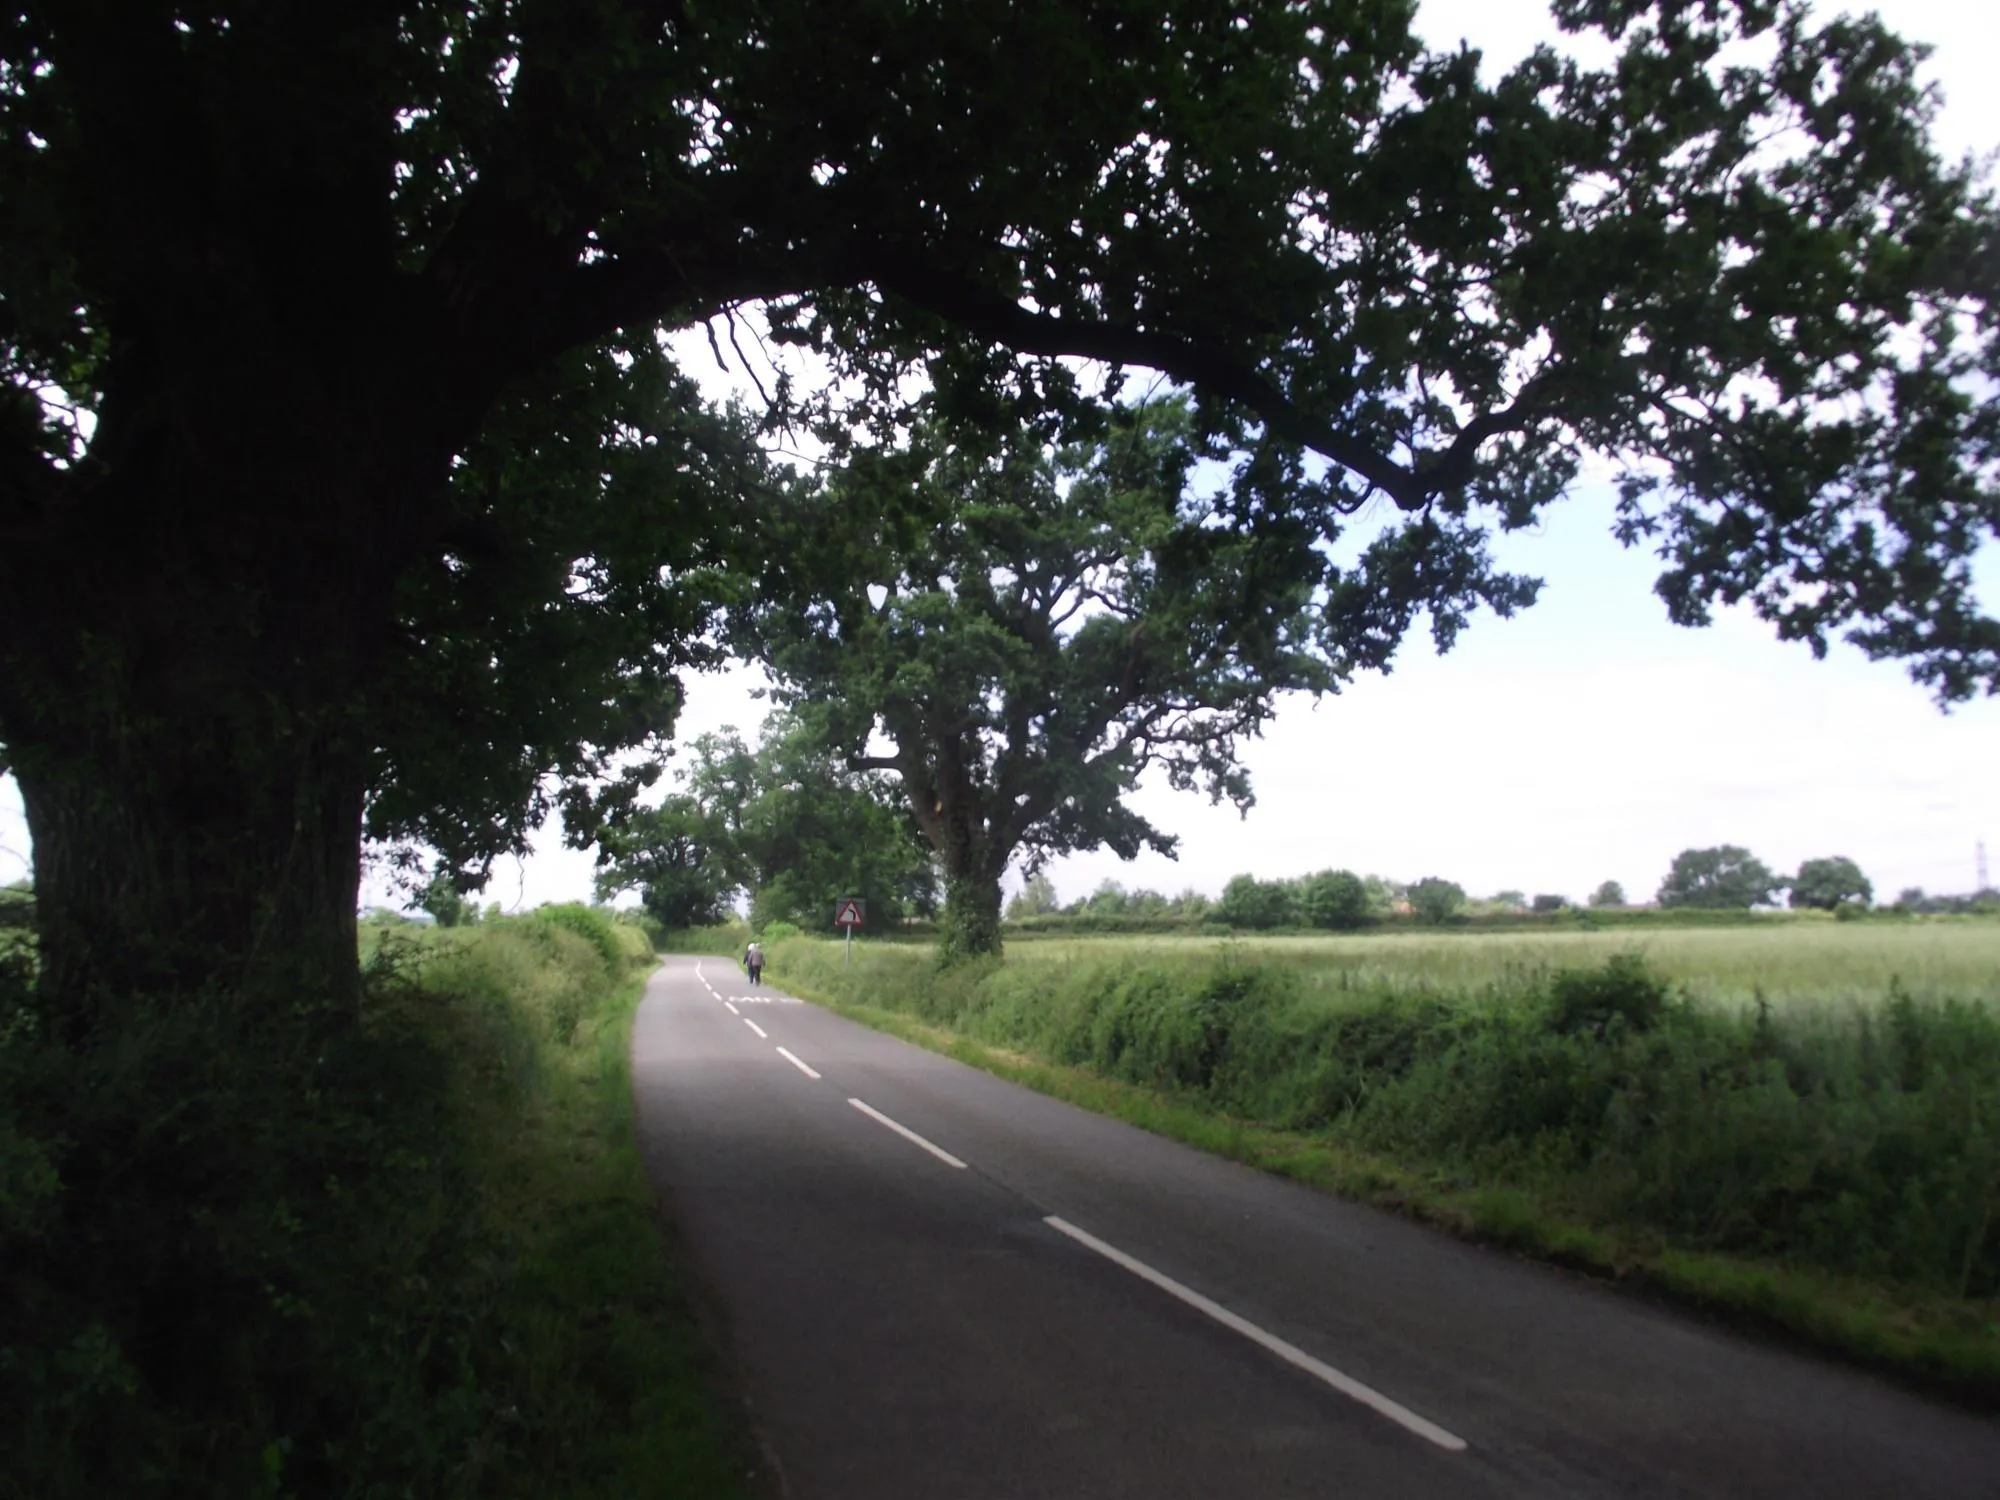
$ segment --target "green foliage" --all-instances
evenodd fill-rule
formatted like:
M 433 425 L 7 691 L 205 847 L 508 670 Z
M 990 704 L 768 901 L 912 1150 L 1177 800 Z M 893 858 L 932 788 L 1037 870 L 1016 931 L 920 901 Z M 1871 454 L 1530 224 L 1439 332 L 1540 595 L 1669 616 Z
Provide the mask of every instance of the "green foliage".
M 1409 887 L 1408 899 L 1415 914 L 1420 920 L 1435 925 L 1440 925 L 1452 919 L 1465 906 L 1466 898 L 1464 890 L 1456 883 L 1437 877 L 1426 877 Z
M 1589 904 L 1592 908 L 1621 907 L 1626 904 L 1626 896 L 1622 885 L 1614 880 L 1606 880 L 1595 889 L 1589 899 Z
M 1676 858 L 1656 897 L 1662 907 L 1686 907 L 1706 909 L 1743 908 L 1769 904 L 1786 882 L 1743 848 L 1724 845 L 1711 848 L 1683 850 Z
M 810 931 L 831 932 L 837 901 L 853 896 L 863 900 L 873 924 L 889 926 L 936 909 L 936 882 L 930 851 L 881 773 L 858 771 L 806 721 L 781 712 L 768 719 L 754 750 L 732 729 L 697 738 L 684 779 L 690 804 L 700 810 L 723 871 L 734 888 L 750 890 L 753 926 L 780 920 Z
M 1053 884 L 1044 872 L 1036 871 L 1028 877 L 1022 889 L 1009 902 L 1005 911 L 1005 919 L 1010 922 L 1052 914 L 1059 910 L 1059 903 Z
M 1106 846 L 1127 859 L 1148 847 L 1170 853 L 1174 842 L 1126 804 L 1147 769 L 1162 768 L 1170 784 L 1249 803 L 1237 747 L 1267 720 L 1281 691 L 1328 691 L 1360 643 L 1329 644 L 1317 624 L 1330 572 L 1313 526 L 1265 508 L 1284 465 L 1239 427 L 1226 442 L 1178 398 L 1119 411 L 1100 434 L 1048 449 L 1039 430 L 1002 432 L 936 419 L 918 425 L 907 447 L 860 453 L 824 487 L 801 493 L 779 546 L 797 562 L 761 584 L 754 608 L 741 612 L 739 641 L 766 662 L 787 701 L 850 761 L 891 772 L 946 875 L 947 907 L 961 896 L 976 907 L 947 913 L 952 951 L 991 952 L 998 944 L 998 883 L 1010 862 Z M 1455 576 L 1463 608 L 1484 596 L 1510 608 L 1512 580 Z M 1218 483 L 1195 483 L 1204 459 L 1223 471 Z
M 1850 903 L 1865 907 L 1873 898 L 1873 887 L 1854 861 L 1843 856 L 1805 860 L 1791 883 L 1789 901 L 1792 906 L 1836 911 Z
M 1304 878 L 1298 885 L 1296 901 L 1299 915 L 1305 925 L 1322 929 L 1351 929 L 1365 925 L 1371 917 L 1368 888 L 1359 876 L 1345 870 L 1321 872 Z
M 448 928 L 473 924 L 479 920 L 479 907 L 460 892 L 450 872 L 441 870 L 435 874 L 420 894 L 417 906 L 432 917 L 439 927 Z
M 1600 1223 L 1639 1228 L 1682 1248 L 1760 1256 L 1956 1298 L 2000 1295 L 2000 1012 L 1958 1000 L 1918 1001 L 1894 986 L 1859 1010 L 1723 1008 L 1681 995 L 1633 953 L 1580 969 L 1491 968 L 1484 983 L 1457 989 L 1357 972 L 1330 989 L 1308 985 L 1309 970 L 1270 960 L 1278 945 L 1236 954 L 1189 948 L 1139 959 L 1115 944 L 1077 945 L 1059 962 L 1008 961 L 936 977 L 916 951 L 872 949 L 846 971 L 832 948 L 793 943 L 776 959 L 784 982 L 901 1011 L 1002 1048 L 1180 1095 L 1241 1120 L 1303 1130 L 1497 1188 L 1522 1187 Z
M 337 1007 L 302 1002 L 285 1014 L 218 996 L 156 1010 L 106 1044 L 75 1050 L 47 1033 L 32 996 L 16 983 L 0 999 L 0 1253 L 6 1261 L 0 1431 L 9 1458 L 0 1493 L 36 1497 L 413 1493 L 441 1496 L 658 1493 L 637 1460 L 727 1494 L 741 1470 L 692 1360 L 699 1341 L 660 1254 L 649 1193 L 620 1114 L 625 1001 L 613 1001 L 649 946 L 580 907 L 453 932 L 386 928 L 376 937 L 359 1027 Z
M 757 931 L 758 938 L 767 943 L 774 943 L 801 935 L 801 928 L 787 921 L 775 920 L 760 927 Z
M 1567 897 L 1557 894 L 1537 894 L 1531 901 L 1531 910 L 1537 913 L 1555 913 L 1569 908 L 1570 903 Z
M 654 808 L 631 810 L 614 818 L 600 833 L 596 892 L 601 900 L 636 888 L 647 916 L 664 932 L 709 925 L 726 920 L 735 888 L 726 824 L 691 795 L 673 795 Z
M 1260 930 L 1288 925 L 1296 920 L 1298 913 L 1291 885 L 1281 881 L 1261 881 L 1249 874 L 1234 876 L 1225 886 L 1215 912 L 1216 918 L 1233 928 Z

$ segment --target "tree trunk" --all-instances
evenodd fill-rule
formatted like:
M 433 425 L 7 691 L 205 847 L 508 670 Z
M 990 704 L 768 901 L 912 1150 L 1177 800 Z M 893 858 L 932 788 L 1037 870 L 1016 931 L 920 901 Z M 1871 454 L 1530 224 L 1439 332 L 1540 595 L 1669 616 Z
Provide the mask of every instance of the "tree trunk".
M 997 873 L 973 872 L 955 873 L 948 870 L 945 878 L 946 898 L 940 926 L 938 961 L 944 967 L 982 957 L 1001 955 L 1001 884 Z
M 108 400 L 92 447 L 94 475 L 41 516 L 5 572 L 34 567 L 43 584 L 32 608 L 0 604 L 0 739 L 22 786 L 33 850 L 42 994 L 55 1023 L 74 1037 L 89 1033 L 129 1002 L 225 987 L 288 1001 L 352 1000 L 359 982 L 355 927 L 363 805 L 374 743 L 372 687 L 396 641 L 396 580 L 416 547 L 425 545 L 423 469 L 442 479 L 448 448 L 421 465 L 392 419 L 311 399 L 296 371 L 288 394 L 274 375 L 241 412 L 228 397 Z
M 63 763 L 29 748 L 17 765 L 33 847 L 41 991 L 53 1019 L 73 1037 L 88 1034 L 137 1002 L 171 1003 L 177 997 L 220 987 L 277 1003 L 348 1005 L 358 982 L 356 926 L 363 788 L 359 762 L 325 745 L 287 744 L 276 734 L 235 754 L 168 726 L 153 734 L 133 735 L 110 754 Z

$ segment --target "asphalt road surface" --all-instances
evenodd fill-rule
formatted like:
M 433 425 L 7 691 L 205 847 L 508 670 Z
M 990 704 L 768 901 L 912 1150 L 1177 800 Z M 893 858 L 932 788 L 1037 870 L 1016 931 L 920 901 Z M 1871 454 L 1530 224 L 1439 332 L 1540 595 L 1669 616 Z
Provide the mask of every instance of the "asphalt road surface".
M 1590 1497 L 1621 1496 L 2000 1497 L 2000 1423 L 1925 1401 L 1864 1375 L 1731 1335 L 1572 1276 L 1444 1237 L 1062 1104 L 780 995 L 721 959 L 670 958 L 650 983 L 633 1039 L 641 1141 L 652 1173 L 725 1323 L 744 1394 L 788 1496 L 801 1500 L 1056 1500 L 1060 1497 Z

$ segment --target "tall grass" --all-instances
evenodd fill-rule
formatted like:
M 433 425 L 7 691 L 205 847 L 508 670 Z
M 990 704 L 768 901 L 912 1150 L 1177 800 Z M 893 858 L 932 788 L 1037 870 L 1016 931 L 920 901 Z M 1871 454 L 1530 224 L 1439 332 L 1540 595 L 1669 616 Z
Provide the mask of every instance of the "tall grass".
M 1113 942 L 1020 945 L 1005 961 L 936 973 L 921 950 L 867 946 L 847 970 L 832 944 L 788 941 L 773 952 L 775 977 L 823 996 L 881 1006 L 1048 1063 L 1079 1068 L 1237 1119 L 1353 1147 L 1467 1189 L 1511 1188 L 1584 1222 L 1616 1226 L 1658 1246 L 1752 1257 L 1966 1303 L 1990 1338 L 2000 1295 L 2000 1013 L 1992 1005 L 2000 926 L 1912 928 L 1828 925 L 1773 935 L 1811 946 L 1784 955 L 1763 934 L 1707 930 L 1624 953 L 1596 941 L 1354 939 L 1183 947 Z M 1784 1003 L 1757 999 L 1766 979 Z
M 83 1051 L 44 1041 L 18 972 L 0 1006 L 0 1245 L 6 1268 L 0 1319 L 0 1493 L 25 1496 L 727 1495 L 741 1492 L 742 1447 L 706 1390 L 702 1349 L 662 1245 L 631 1137 L 623 1039 L 650 947 L 606 923 L 547 913 L 448 932 L 401 929 L 373 933 L 361 1019 L 304 998 L 283 1014 L 211 995 L 153 1009 Z
M 1221 945 L 1211 939 L 1161 937 L 1043 939 L 1011 943 L 1009 963 L 1026 971 L 1120 959 L 1151 966 L 1206 962 L 1221 952 L 1233 953 L 1243 962 L 1291 970 L 1306 989 L 1332 995 L 1381 987 L 1462 995 L 1532 986 L 1558 970 L 1599 966 L 1615 954 L 1636 953 L 1660 974 L 1716 1005 L 1751 1005 L 1760 995 L 1777 1005 L 1875 1004 L 1894 986 L 1921 1001 L 1952 999 L 2000 1004 L 2000 921 L 1953 917 L 1842 922 L 1814 914 L 1788 914 L 1785 920 L 1758 920 L 1737 925 L 1639 930 L 1361 933 L 1238 938 Z

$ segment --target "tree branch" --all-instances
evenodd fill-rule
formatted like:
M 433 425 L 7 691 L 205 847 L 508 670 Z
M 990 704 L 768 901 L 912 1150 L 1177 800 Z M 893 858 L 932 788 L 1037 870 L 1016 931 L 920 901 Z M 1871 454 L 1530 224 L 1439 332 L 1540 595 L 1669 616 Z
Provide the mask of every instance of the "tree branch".
M 1465 433 L 1440 462 L 1415 473 L 1300 409 L 1270 380 L 1230 354 L 1173 335 L 1101 322 L 1057 318 L 1032 312 L 975 281 L 896 247 L 876 242 L 851 246 L 837 258 L 842 281 L 868 282 L 973 333 L 1027 354 L 1078 357 L 1157 369 L 1177 380 L 1255 411 L 1273 434 L 1316 450 L 1390 495 L 1402 510 L 1419 510 L 1444 487 L 1439 478 L 1469 465 L 1471 452 L 1457 453 L 1518 422 L 1517 406 L 1479 419 L 1483 430 L 1467 445 Z

